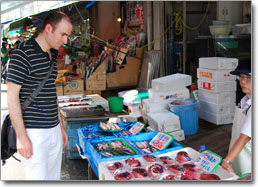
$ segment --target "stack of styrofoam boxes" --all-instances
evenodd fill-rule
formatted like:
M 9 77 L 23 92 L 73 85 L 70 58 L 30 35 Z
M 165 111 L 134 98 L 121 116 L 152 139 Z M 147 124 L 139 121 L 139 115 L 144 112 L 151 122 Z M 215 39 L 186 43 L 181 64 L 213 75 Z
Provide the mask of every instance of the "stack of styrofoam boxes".
M 177 73 L 179 74 L 175 74 L 167 76 L 152 80 L 152 89 L 149 90 L 149 99 L 144 100 L 141 106 L 142 115 L 146 123 L 146 120 L 151 127 L 148 129 L 156 130 L 164 132 L 168 132 L 174 136 L 176 140 L 181 141 L 185 139 L 184 132 L 181 128 L 180 123 L 179 117 L 171 112 L 169 109 L 169 102 L 170 102 L 176 99 L 185 98 L 189 98 L 189 90 L 185 87 L 191 85 L 192 81 L 192 77 L 188 75 Z
M 197 70 L 198 83 L 199 95 L 200 106 L 199 117 L 216 125 L 229 124 L 233 122 L 234 113 L 236 104 L 236 91 L 237 85 L 236 80 L 236 76 L 229 73 L 234 70 L 235 70 L 238 65 L 238 59 L 234 58 L 218 57 L 209 57 L 205 58 L 199 58 L 199 67 Z

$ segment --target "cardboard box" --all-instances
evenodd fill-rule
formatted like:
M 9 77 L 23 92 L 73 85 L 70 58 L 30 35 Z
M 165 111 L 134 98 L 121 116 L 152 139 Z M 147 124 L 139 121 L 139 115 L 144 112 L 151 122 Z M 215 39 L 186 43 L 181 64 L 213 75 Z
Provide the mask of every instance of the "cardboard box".
M 63 96 L 64 94 L 64 90 L 63 86 L 56 86 L 56 92 L 57 96 Z
M 107 87 L 112 88 L 112 87 L 131 86 L 136 86 L 138 83 L 139 74 L 141 66 L 141 60 L 137 58 L 133 57 L 126 57 L 126 64 L 121 67 L 118 64 L 116 67 L 116 72 L 107 74 Z
M 65 62 L 63 61 L 57 61 L 57 68 L 58 70 L 66 68 L 65 67 Z
M 85 86 L 86 90 L 94 90 L 92 91 L 99 90 L 106 90 L 106 67 L 107 59 L 101 63 L 93 73 L 85 82 Z
M 84 80 L 82 79 L 78 79 L 74 80 L 70 81 L 72 82 L 67 82 L 67 83 L 64 87 L 64 95 L 70 95 L 83 94 L 84 92 Z
M 61 69 L 59 70 L 58 71 L 58 78 L 61 78 L 62 77 L 64 73 L 68 72 L 68 70 L 66 69 Z
M 86 90 L 85 92 L 84 90 L 84 95 L 88 95 L 97 94 L 101 96 L 101 91 L 99 90 Z
M 136 50 L 136 58 L 142 59 L 143 58 L 144 50 L 140 48 L 139 48 L 137 49 Z

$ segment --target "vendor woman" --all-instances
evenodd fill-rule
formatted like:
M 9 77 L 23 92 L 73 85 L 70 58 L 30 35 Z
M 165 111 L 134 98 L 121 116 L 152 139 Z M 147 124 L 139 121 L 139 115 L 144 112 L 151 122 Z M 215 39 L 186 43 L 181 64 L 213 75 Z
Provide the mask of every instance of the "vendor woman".
M 252 159 L 251 155 L 252 151 L 251 138 L 251 130 L 252 126 L 251 119 L 251 100 L 252 94 L 251 71 L 251 61 L 239 64 L 236 70 L 230 73 L 237 76 L 238 81 L 239 80 L 242 91 L 245 95 L 241 100 L 238 106 L 236 106 L 234 118 L 233 122 L 231 139 L 229 149 L 229 153 L 225 158 L 222 163 L 222 167 L 228 171 L 236 174 L 240 176 L 247 173 L 251 173 L 252 165 Z

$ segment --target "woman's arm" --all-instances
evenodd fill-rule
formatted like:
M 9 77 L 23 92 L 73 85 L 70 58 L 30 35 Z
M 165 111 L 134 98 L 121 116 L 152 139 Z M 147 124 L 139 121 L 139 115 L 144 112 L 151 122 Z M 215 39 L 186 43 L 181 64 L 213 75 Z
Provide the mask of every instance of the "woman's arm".
M 228 171 L 231 172 L 235 173 L 234 172 L 232 168 L 229 163 L 226 162 L 226 160 L 232 163 L 233 163 L 238 156 L 239 154 L 245 146 L 251 139 L 250 137 L 244 134 L 240 134 L 240 136 L 235 143 L 228 154 L 225 158 L 223 162 L 222 163 L 222 167 Z

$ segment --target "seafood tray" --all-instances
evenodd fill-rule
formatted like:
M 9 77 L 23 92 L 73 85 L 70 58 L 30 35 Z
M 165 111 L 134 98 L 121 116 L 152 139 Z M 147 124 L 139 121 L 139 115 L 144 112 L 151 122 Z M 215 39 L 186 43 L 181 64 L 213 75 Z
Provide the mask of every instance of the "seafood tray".
M 89 158 L 89 149 L 86 142 L 90 140 L 91 139 L 96 139 L 103 140 L 107 138 L 105 137 L 114 137 L 114 135 L 112 132 L 108 132 L 104 131 L 100 128 L 98 124 L 94 124 L 94 125 L 87 126 L 79 128 L 77 131 L 78 132 L 77 143 L 80 149 L 80 152 L 81 156 L 87 156 L 85 157 Z
M 92 107 L 76 106 L 72 107 L 70 107 L 60 108 L 60 110 L 61 114 L 65 117 L 78 117 L 95 116 L 100 116 L 104 115 L 105 110 L 102 106 Z
M 87 145 L 86 146 L 86 142 L 92 139 L 99 140 L 105 140 L 107 136 L 108 137 L 118 137 L 127 138 L 130 136 L 134 136 L 132 133 L 131 135 L 129 131 L 128 130 L 137 122 L 129 122 L 125 123 L 115 123 L 118 125 L 122 128 L 122 131 L 118 131 L 112 132 L 105 131 L 98 125 L 100 124 L 95 124 L 78 128 L 77 130 L 78 134 L 78 137 L 77 146 L 79 146 L 81 151 L 80 152 L 81 156 L 84 156 L 89 157 L 89 149 Z M 146 131 L 144 128 L 142 131 L 137 134 L 144 134 L 141 132 L 146 132 Z
M 158 155 L 146 155 L 136 158 L 128 158 L 120 160 L 114 160 L 100 163 L 99 168 L 99 180 L 164 180 L 215 180 L 233 180 L 238 177 L 230 173 L 229 173 L 220 166 L 215 169 L 213 173 L 208 173 L 204 172 L 201 168 L 195 165 L 195 162 L 200 155 L 200 153 L 188 147 Z
M 162 150 L 159 150 L 149 145 L 149 142 L 157 135 L 158 131 L 152 131 L 154 132 L 149 132 L 140 134 L 138 135 L 132 136 L 128 138 L 128 141 L 132 144 L 143 154 L 147 154 L 156 155 L 164 153 L 169 152 L 183 148 L 183 146 L 177 142 L 176 141 L 172 141 L 168 146 L 168 147 Z
M 61 103 L 73 102 L 86 101 L 91 101 L 92 99 L 93 98 L 82 94 L 77 94 L 79 95 L 74 95 L 62 96 L 58 96 L 58 102 Z
M 112 160 L 120 160 L 126 158 L 131 158 L 140 157 L 140 156 L 137 150 L 124 139 L 122 138 L 106 137 L 105 140 L 96 140 L 92 139 L 86 142 L 87 145 L 89 149 L 89 159 L 88 159 L 90 163 L 93 167 L 98 168 L 99 164 L 99 163 Z M 120 142 L 121 144 L 116 146 L 112 143 L 115 142 Z M 123 148 L 119 146 L 123 143 Z

